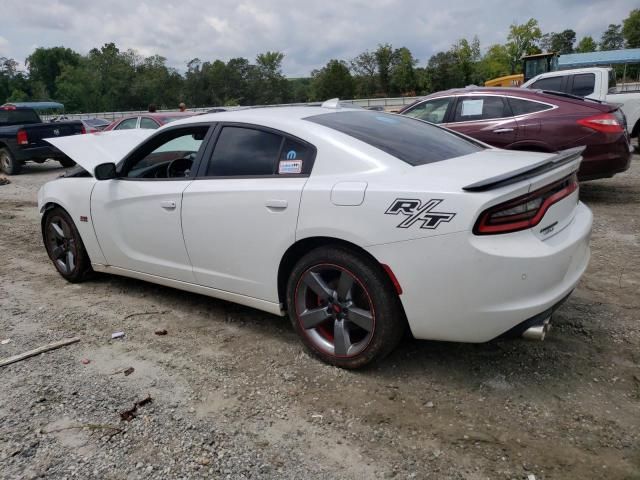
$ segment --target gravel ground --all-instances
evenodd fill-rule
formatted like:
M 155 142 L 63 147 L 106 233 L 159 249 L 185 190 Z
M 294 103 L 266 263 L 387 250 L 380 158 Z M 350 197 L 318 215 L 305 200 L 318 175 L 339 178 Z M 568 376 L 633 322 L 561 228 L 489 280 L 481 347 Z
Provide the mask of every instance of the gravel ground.
M 1 359 L 66 337 L 80 336 L 80 342 L 0 369 L 0 478 L 138 479 L 145 478 L 462 479 L 640 479 L 640 157 L 635 157 L 630 171 L 610 179 L 582 184 L 581 196 L 595 213 L 591 264 L 579 287 L 555 316 L 551 336 L 542 344 L 508 340 L 475 345 L 407 340 L 380 366 L 353 373 L 326 366 L 305 355 L 287 320 L 225 302 L 125 278 L 101 276 L 80 285 L 67 284 L 55 271 L 42 246 L 36 202 L 37 187 L 62 173 L 56 162 L 29 166 L 0 191 L 0 339 L 12 340 L 0 346 Z M 120 415 L 150 395 L 152 402 L 137 407 L 133 420 L 122 420 Z M 111 333 L 123 330 L 124 339 L 111 340 Z M 153 333 L 166 328 L 163 337 Z

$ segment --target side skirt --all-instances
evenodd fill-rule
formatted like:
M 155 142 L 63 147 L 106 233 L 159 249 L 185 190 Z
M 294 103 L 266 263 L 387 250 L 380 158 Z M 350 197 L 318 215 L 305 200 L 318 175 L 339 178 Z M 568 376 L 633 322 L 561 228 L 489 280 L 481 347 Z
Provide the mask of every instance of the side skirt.
M 98 272 L 124 276 L 149 282 L 186 291 L 220 299 L 264 311 L 275 315 L 282 316 L 286 314 L 282 304 L 259 299 L 213 288 L 176 280 L 117 267 L 100 264 L 92 264 L 93 269 Z

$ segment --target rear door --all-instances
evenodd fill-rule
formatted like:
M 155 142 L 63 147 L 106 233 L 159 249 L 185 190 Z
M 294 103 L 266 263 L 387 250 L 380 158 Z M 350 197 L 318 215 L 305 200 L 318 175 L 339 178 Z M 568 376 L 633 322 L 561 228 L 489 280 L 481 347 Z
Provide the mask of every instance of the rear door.
M 515 142 L 517 137 L 518 124 L 514 119 L 506 99 L 498 95 L 464 95 L 456 98 L 456 103 L 450 118 L 445 126 L 499 148 L 505 148 Z
M 272 302 L 278 302 L 277 275 L 280 260 L 288 247 L 294 243 L 301 194 L 315 157 L 315 148 L 307 143 L 279 132 L 251 125 L 235 124 L 223 124 L 218 129 L 215 145 L 205 156 L 196 179 L 183 191 L 182 222 L 187 250 L 193 266 L 193 271 L 198 284 Z

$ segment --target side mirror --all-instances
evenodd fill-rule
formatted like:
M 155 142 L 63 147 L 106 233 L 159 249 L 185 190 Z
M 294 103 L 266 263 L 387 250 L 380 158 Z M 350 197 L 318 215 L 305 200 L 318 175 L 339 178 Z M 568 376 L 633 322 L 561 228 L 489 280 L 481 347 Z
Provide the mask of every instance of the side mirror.
M 94 175 L 97 180 L 108 180 L 116 178 L 116 165 L 113 163 L 104 163 L 97 165 L 94 169 Z

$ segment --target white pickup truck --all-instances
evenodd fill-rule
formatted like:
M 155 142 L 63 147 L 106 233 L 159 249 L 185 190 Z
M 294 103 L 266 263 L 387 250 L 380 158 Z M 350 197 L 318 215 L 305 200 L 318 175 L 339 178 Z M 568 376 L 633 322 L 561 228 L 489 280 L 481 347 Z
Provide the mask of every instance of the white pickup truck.
M 557 91 L 619 105 L 626 117 L 628 131 L 631 137 L 638 137 L 640 130 L 640 90 L 637 85 L 616 85 L 615 75 L 610 68 L 591 67 L 578 69 L 554 71 L 540 74 L 523 84 L 523 88 Z

